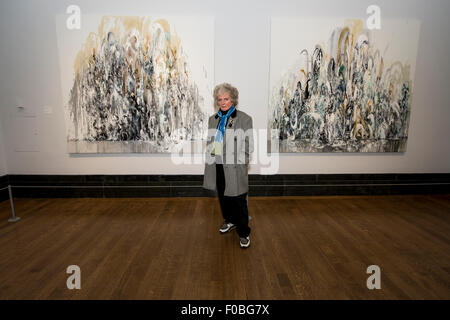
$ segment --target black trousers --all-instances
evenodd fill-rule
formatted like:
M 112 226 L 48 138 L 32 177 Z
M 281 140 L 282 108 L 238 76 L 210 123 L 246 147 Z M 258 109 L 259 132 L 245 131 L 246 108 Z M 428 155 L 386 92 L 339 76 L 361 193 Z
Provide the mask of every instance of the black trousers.
M 240 195 L 231 197 L 224 195 L 225 187 L 225 179 L 223 165 L 221 164 L 216 164 L 216 184 L 220 206 L 221 207 L 222 215 L 225 221 L 236 225 L 236 229 L 239 237 L 245 237 L 249 236 L 251 229 L 248 225 L 249 217 L 248 219 L 248 214 L 247 193 Z

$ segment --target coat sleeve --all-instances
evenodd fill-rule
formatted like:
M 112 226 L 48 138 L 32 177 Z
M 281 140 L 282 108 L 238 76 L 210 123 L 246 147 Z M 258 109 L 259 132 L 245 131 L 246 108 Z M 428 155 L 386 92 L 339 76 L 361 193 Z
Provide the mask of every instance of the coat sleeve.
M 253 136 L 254 134 L 252 122 L 252 118 L 249 116 L 244 125 L 245 129 L 245 163 L 248 164 L 250 163 L 251 157 L 254 151 L 254 138 Z
M 210 117 L 208 124 L 208 133 L 206 143 L 206 148 L 205 163 L 203 183 L 203 188 L 210 190 L 215 190 L 216 186 L 216 179 L 215 158 L 211 156 L 212 142 L 213 142 L 216 129 L 214 127 L 214 117 Z

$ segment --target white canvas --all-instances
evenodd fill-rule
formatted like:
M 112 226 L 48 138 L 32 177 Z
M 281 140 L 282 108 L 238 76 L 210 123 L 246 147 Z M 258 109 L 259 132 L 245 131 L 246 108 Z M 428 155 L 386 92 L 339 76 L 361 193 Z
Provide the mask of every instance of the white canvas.
M 402 152 L 406 150 L 411 102 L 420 28 L 420 22 L 415 20 L 381 20 L 381 29 L 368 30 L 363 19 L 326 18 L 320 19 L 271 18 L 270 86 L 268 128 L 278 130 L 280 152 Z M 337 65 L 338 57 L 339 37 L 344 34 L 348 34 L 348 44 L 346 52 L 341 39 L 340 65 Z M 345 56 L 352 57 L 352 63 L 342 63 Z M 341 80 L 339 72 L 341 66 L 344 66 Z M 344 31 L 347 26 L 348 32 Z
M 214 76 L 214 20 L 210 17 L 104 16 L 82 14 L 81 19 L 81 28 L 72 30 L 66 28 L 67 15 L 57 15 L 56 22 L 62 94 L 64 106 L 69 153 L 125 153 L 136 152 L 169 153 L 187 142 L 202 142 L 206 136 L 208 116 L 214 111 L 212 95 Z

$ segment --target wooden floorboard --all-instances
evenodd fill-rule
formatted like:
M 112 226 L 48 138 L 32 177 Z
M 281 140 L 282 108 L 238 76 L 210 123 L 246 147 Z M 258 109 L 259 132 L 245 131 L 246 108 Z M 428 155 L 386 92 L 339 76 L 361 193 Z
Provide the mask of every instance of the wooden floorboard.
M 213 198 L 85 199 L 15 199 L 16 215 L 22 219 L 14 224 L 7 221 L 11 214 L 9 201 L 0 202 L 0 299 L 189 299 L 198 300 L 213 299 L 286 300 L 309 299 L 450 299 L 450 195 L 395 195 L 389 196 L 253 197 L 249 198 L 251 237 L 251 248 L 240 249 L 236 231 L 222 235 L 217 231 L 222 221 L 218 200 Z M 66 285 L 68 265 L 78 265 L 81 269 L 81 290 L 69 290 Z M 381 290 L 369 290 L 365 284 L 369 276 L 366 272 L 369 265 L 378 265 L 381 270 Z

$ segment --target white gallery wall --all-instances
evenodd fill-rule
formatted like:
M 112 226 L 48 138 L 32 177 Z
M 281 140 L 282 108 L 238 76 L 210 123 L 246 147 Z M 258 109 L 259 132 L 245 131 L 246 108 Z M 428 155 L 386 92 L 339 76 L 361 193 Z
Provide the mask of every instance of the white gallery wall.
M 2 131 L 3 133 L 1 121 L 0 124 L 0 177 L 6 175 L 7 173 L 7 167 L 4 149 L 4 143 L 3 136 Z
M 68 155 L 67 147 L 56 32 L 55 15 L 65 14 L 67 6 L 74 4 L 81 8 L 81 14 L 132 15 L 161 15 L 213 16 L 215 20 L 215 50 L 214 63 L 215 83 L 230 82 L 240 90 L 240 109 L 251 114 L 256 129 L 266 129 L 269 91 L 270 35 L 270 16 L 319 18 L 334 17 L 367 19 L 366 7 L 375 4 L 381 8 L 381 18 L 398 19 L 418 19 L 421 23 L 413 92 L 407 151 L 403 153 L 364 153 L 280 154 L 278 173 L 443 173 L 450 172 L 450 144 L 447 140 L 450 135 L 450 103 L 448 97 L 450 85 L 450 37 L 450 23 L 447 16 L 450 11 L 450 1 L 407 1 L 342 1 L 326 0 L 319 2 L 292 0 L 273 0 L 185 1 L 181 0 L 111 1 L 75 1 L 1 0 L 0 9 L 0 85 L 0 139 L 0 176 L 6 172 L 10 174 L 203 174 L 203 164 L 175 164 L 169 155 L 157 154 L 96 154 Z M 250 173 L 260 174 L 260 166 L 252 164 Z

